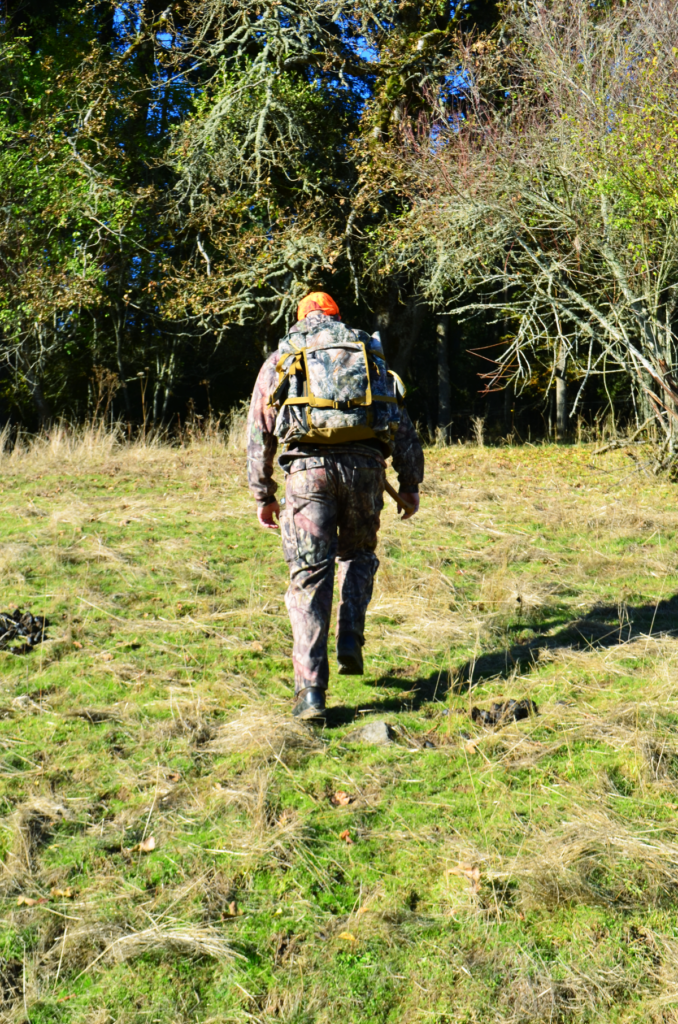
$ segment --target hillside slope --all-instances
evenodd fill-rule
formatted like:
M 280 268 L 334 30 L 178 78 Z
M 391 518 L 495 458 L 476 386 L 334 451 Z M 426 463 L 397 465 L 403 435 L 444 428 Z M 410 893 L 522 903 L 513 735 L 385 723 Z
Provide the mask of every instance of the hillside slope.
M 214 438 L 182 448 L 151 444 L 121 447 L 102 435 L 71 439 L 64 433 L 0 460 L 0 563 L 2 607 L 48 615 L 48 639 L 26 655 L 0 654 L 0 1018 L 17 1022 L 258 1022 L 374 1024 L 553 1021 L 678 1021 L 678 565 L 676 488 L 644 473 L 622 453 L 594 457 L 590 448 L 430 449 L 420 516 L 403 525 L 391 505 L 384 512 L 378 583 L 368 620 L 367 667 L 363 679 L 332 676 L 328 726 L 315 730 L 290 723 L 290 630 L 283 601 L 286 575 L 277 536 L 258 530 L 245 486 L 243 454 Z M 488 729 L 469 712 L 510 698 L 534 700 L 539 714 Z M 391 743 L 361 743 L 350 734 L 369 721 L 387 723 Z

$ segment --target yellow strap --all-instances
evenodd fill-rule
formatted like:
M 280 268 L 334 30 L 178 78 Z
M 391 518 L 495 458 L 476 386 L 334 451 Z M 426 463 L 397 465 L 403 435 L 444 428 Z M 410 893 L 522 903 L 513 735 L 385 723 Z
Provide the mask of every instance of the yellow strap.
M 298 370 L 302 369 L 301 353 L 299 349 L 294 353 L 286 353 L 279 359 L 276 365 L 276 370 L 278 374 L 278 380 L 275 388 L 267 402 L 267 406 L 272 407 L 276 405 L 279 393 L 285 380 Z M 284 363 L 291 357 L 292 361 L 286 371 L 284 368 Z
M 308 395 L 306 396 L 301 396 L 288 398 L 283 404 L 290 405 L 307 404 L 314 407 L 332 408 L 336 407 L 336 403 L 329 399 L 320 398 L 312 395 Z
M 404 383 L 398 374 L 389 368 L 388 372 L 395 380 L 400 387 L 401 397 L 403 399 L 405 398 L 407 391 L 406 387 Z
M 372 396 L 370 372 L 367 349 L 365 343 L 360 342 L 363 352 L 367 376 L 367 389 L 364 403 L 360 403 L 368 406 L 372 404 Z
M 293 368 L 301 368 L 301 351 L 283 354 L 276 364 L 276 371 L 280 374 L 278 375 L 286 376 L 293 372 Z M 284 369 L 284 364 L 288 359 L 292 359 L 292 362 L 286 371 Z
M 354 408 L 365 407 L 369 404 L 365 401 L 349 400 L 343 402 L 322 398 L 312 395 L 287 398 L 283 404 L 288 405 L 306 404 L 312 407 L 342 409 L 342 407 L 346 407 L 345 411 Z M 373 401 L 396 402 L 396 399 L 385 396 L 373 396 Z

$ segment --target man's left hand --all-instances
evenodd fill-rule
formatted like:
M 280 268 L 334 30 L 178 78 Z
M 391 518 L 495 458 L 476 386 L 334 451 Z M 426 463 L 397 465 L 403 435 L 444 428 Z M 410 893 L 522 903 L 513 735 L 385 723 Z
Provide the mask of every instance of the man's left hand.
M 409 493 L 400 491 L 399 496 L 403 501 L 413 506 L 412 510 L 403 509 L 403 513 L 400 518 L 404 521 L 415 515 L 419 511 L 420 503 L 420 498 L 419 493 Z
M 278 501 L 273 501 L 266 505 L 257 508 L 257 516 L 259 523 L 263 528 L 270 529 L 279 529 L 278 521 L 280 514 L 280 507 Z

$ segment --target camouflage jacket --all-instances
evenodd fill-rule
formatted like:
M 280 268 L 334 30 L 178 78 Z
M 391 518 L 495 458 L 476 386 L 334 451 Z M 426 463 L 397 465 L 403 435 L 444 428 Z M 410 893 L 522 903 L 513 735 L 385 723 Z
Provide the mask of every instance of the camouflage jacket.
M 247 440 L 248 482 L 252 493 L 259 505 L 265 504 L 274 497 L 278 485 L 273 478 L 274 463 L 279 441 L 274 433 L 277 412 L 267 405 L 269 397 L 276 388 L 278 380 L 276 368 L 281 353 L 275 351 L 265 361 L 258 375 L 253 392 L 248 418 Z M 392 464 L 398 476 L 400 490 L 415 494 L 424 477 L 424 455 L 415 429 L 404 407 L 401 410 L 400 422 L 392 444 Z M 375 442 L 352 442 L 347 444 L 333 446 L 323 445 L 321 453 L 314 447 L 312 452 L 320 454 L 349 451 L 367 455 L 382 463 L 388 452 L 386 446 Z M 297 445 L 286 450 L 282 459 L 287 462 L 294 458 L 308 457 L 310 445 Z

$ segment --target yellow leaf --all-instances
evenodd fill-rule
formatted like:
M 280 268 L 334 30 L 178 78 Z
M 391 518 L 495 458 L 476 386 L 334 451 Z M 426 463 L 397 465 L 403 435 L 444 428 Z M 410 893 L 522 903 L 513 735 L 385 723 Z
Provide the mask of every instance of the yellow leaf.
M 344 940 L 349 941 L 354 943 L 358 941 L 352 933 L 348 932 L 343 932 L 338 935 L 338 938 Z
M 469 879 L 474 892 L 480 892 L 480 885 L 481 873 L 478 866 L 466 863 L 459 863 L 456 867 L 450 868 L 445 871 L 445 875 L 462 875 Z
M 330 798 L 330 802 L 335 806 L 347 806 L 355 799 L 344 791 L 336 791 Z

